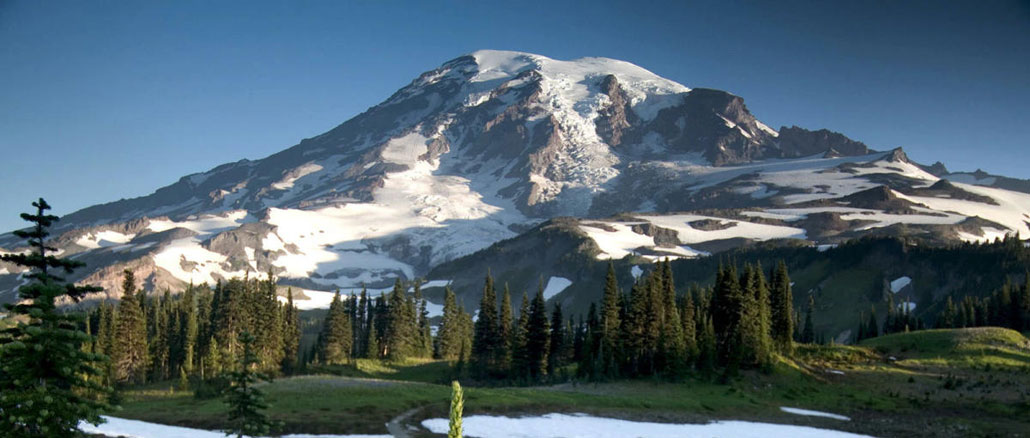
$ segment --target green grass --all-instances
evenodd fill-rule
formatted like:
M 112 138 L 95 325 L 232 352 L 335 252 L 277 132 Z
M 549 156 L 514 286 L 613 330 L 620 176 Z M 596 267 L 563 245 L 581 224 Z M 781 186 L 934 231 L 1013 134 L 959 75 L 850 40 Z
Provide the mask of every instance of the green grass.
M 557 412 L 574 412 L 645 421 L 690 422 L 730 419 L 804 424 L 881 436 L 1007 436 L 1027 430 L 1030 418 L 1030 354 L 1026 338 L 1013 331 L 1001 329 L 968 329 L 916 332 L 871 339 L 858 346 L 832 345 L 798 345 L 793 359 L 779 359 L 772 373 L 746 372 L 726 385 L 695 377 L 681 382 L 642 380 L 529 387 L 466 387 L 466 413 L 523 415 Z M 448 363 L 435 361 L 388 362 L 359 360 L 354 365 L 322 368 L 335 374 L 280 379 L 262 386 L 271 405 L 269 416 L 285 422 L 289 433 L 386 433 L 384 424 L 401 413 L 419 408 L 410 425 L 426 418 L 446 416 L 450 390 L 445 383 L 451 375 Z M 124 410 L 114 416 L 210 429 L 224 427 L 225 407 L 220 400 L 196 400 L 190 393 L 169 391 L 170 384 L 141 387 L 125 393 Z M 788 415 L 778 410 L 782 405 L 851 415 L 853 422 Z M 914 419 L 934 418 L 933 423 Z
M 1030 366 L 1030 341 L 1017 331 L 995 327 L 981 327 L 964 329 L 938 329 L 888 335 L 863 341 L 861 345 L 872 348 L 881 353 L 894 356 L 904 363 L 916 365 L 934 365 L 942 367 L 973 368 L 990 366 L 1021 368 Z

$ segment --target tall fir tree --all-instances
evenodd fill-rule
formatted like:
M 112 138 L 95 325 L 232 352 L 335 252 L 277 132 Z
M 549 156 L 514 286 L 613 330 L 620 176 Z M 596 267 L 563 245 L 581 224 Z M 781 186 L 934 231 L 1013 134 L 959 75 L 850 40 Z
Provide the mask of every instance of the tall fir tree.
M 430 317 L 427 308 L 427 301 L 421 291 L 421 281 L 417 280 L 414 286 L 414 297 L 417 304 L 417 323 L 418 329 L 417 356 L 425 358 L 433 357 L 433 342 L 430 324 Z
M 292 288 L 287 288 L 287 303 L 283 310 L 283 338 L 284 342 L 283 357 L 281 368 L 283 374 L 288 375 L 294 374 L 298 371 L 299 365 L 300 344 L 301 330 L 298 310 L 295 305 Z
M 790 355 L 793 350 L 793 335 L 794 331 L 793 308 L 793 300 L 791 282 L 785 262 L 781 260 L 773 272 L 770 299 L 770 322 L 773 342 L 777 350 L 784 354 Z
M 813 295 L 809 293 L 808 301 L 808 305 L 806 310 L 804 326 L 801 337 L 801 343 L 812 343 L 816 341 L 816 336 L 815 334 L 813 317 L 815 304 Z
M 321 362 L 328 365 L 335 365 L 349 363 L 352 339 L 350 316 L 346 308 L 346 303 L 341 300 L 339 291 L 337 291 L 333 298 L 321 332 L 318 358 Z
M 146 381 L 148 361 L 147 325 L 144 312 L 137 300 L 139 296 L 136 292 L 136 282 L 133 272 L 126 269 L 123 273 L 123 296 L 117 311 L 117 322 L 115 328 L 111 355 L 113 364 L 114 378 L 115 382 L 141 383 Z
M 561 306 L 558 302 L 554 304 L 551 316 L 549 345 L 547 367 L 547 372 L 549 376 L 556 376 L 558 370 L 565 365 L 566 359 L 565 354 L 567 345 L 565 341 L 566 335 L 564 319 Z
M 550 329 L 543 291 L 542 281 L 538 291 L 530 306 L 526 339 L 526 349 L 528 378 L 532 381 L 539 381 L 546 375 L 548 360 Z
M 394 360 L 401 360 L 413 356 L 416 340 L 416 321 L 414 321 L 415 312 L 412 304 L 406 297 L 405 290 L 401 282 L 398 278 L 389 296 L 389 303 L 387 307 L 387 314 L 385 331 L 383 337 L 383 343 L 385 347 L 387 358 Z
M 499 343 L 499 347 L 497 357 L 498 369 L 506 373 L 511 370 L 514 339 L 514 332 L 516 325 L 514 318 L 509 287 L 507 283 L 504 286 L 500 307 L 498 327 Z
M 445 289 L 443 312 L 440 325 L 438 329 L 437 336 L 436 354 L 438 358 L 451 361 L 458 359 L 461 353 L 462 331 L 461 311 L 458 306 L 454 292 L 448 284 Z
M 618 359 L 620 352 L 620 336 L 622 331 L 621 318 L 620 293 L 613 263 L 609 262 L 603 294 L 603 300 L 600 319 L 600 336 L 599 349 L 600 373 L 609 378 L 615 377 L 619 369 Z
M 28 268 L 31 272 L 24 276 L 29 282 L 19 289 L 20 303 L 4 305 L 7 310 L 21 319 L 17 324 L 0 332 L 0 431 L 10 438 L 48 437 L 59 438 L 80 436 L 79 424 L 83 421 L 96 425 L 104 422 L 100 415 L 106 408 L 109 391 L 102 378 L 105 356 L 83 351 L 83 346 L 91 341 L 91 337 L 79 328 L 84 319 L 80 313 L 59 312 L 56 305 L 63 299 L 79 300 L 88 293 L 101 291 L 98 287 L 72 285 L 51 271 L 62 270 L 67 274 L 84 264 L 80 262 L 56 257 L 47 253 L 55 250 L 46 244 L 50 226 L 59 219 L 46 213 L 51 207 L 41 198 L 32 204 L 37 209 L 35 214 L 23 213 L 22 218 L 34 225 L 31 229 L 14 231 L 15 236 L 28 240 L 29 253 L 0 255 L 0 260 Z
M 499 325 L 499 318 L 497 312 L 497 298 L 492 277 L 488 271 L 484 281 L 484 285 L 477 318 L 474 324 L 474 334 L 472 350 L 472 361 L 475 365 L 474 370 L 485 375 L 496 375 L 499 371 L 497 362 L 500 344 Z
M 244 332 L 238 337 L 242 353 L 235 371 L 229 373 L 230 386 L 225 397 L 225 401 L 229 408 L 229 415 L 228 419 L 230 426 L 226 431 L 226 435 L 234 434 L 239 438 L 246 436 L 253 437 L 260 437 L 269 435 L 275 423 L 269 420 L 264 411 L 269 407 L 264 400 L 264 393 L 255 385 L 262 380 L 269 380 L 269 378 L 257 370 L 260 360 L 256 351 L 255 338 L 248 332 Z

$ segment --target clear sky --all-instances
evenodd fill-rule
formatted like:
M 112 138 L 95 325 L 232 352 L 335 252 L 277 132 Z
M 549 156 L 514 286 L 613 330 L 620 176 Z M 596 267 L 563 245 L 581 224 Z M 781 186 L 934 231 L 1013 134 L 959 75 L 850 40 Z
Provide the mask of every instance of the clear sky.
M 484 48 L 528 51 L 559 59 L 600 56 L 627 60 L 687 86 L 723 89 L 742 96 L 753 113 L 769 126 L 794 125 L 835 130 L 882 150 L 902 145 L 914 160 L 929 163 L 940 159 L 952 170 L 983 170 L 1030 179 L 1030 3 L 995 1 L 774 1 L 762 2 L 542 1 L 329 1 L 62 1 L 0 0 L 0 230 L 22 226 L 17 216 L 35 198 L 44 195 L 60 215 L 97 203 L 145 195 L 184 176 L 243 158 L 261 158 L 323 132 L 378 103 L 421 73 L 465 53 Z

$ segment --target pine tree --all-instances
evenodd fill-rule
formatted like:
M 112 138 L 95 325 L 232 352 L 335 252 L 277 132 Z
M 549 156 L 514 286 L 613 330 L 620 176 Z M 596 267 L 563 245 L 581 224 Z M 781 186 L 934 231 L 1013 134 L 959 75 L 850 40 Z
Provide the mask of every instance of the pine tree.
M 406 298 L 404 288 L 401 282 L 398 278 L 389 297 L 389 304 L 387 308 L 387 314 L 385 332 L 383 336 L 383 342 L 386 348 L 386 356 L 393 360 L 402 360 L 413 355 L 415 348 L 416 337 L 414 315 L 414 308 Z
M 566 336 L 562 311 L 560 303 L 556 303 L 553 308 L 551 316 L 549 346 L 547 369 L 548 376 L 555 376 L 557 371 L 565 364 L 565 351 L 566 347 L 565 338 Z
M 414 297 L 418 307 L 417 315 L 418 335 L 418 352 L 417 356 L 428 358 L 433 356 L 433 341 L 430 327 L 429 314 L 427 307 L 427 301 L 423 296 L 421 292 L 421 281 L 416 281 L 414 288 Z
M 346 364 L 349 360 L 352 344 L 351 322 L 345 304 L 340 298 L 340 294 L 338 290 L 334 296 L 324 323 L 320 337 L 321 341 L 318 357 L 323 364 L 330 365 Z
M 514 345 L 514 338 L 515 322 L 513 312 L 509 287 L 506 282 L 504 287 L 499 316 L 498 330 L 499 340 L 499 346 L 497 358 L 498 370 L 505 373 L 509 373 L 512 365 L 512 357 Z
M 546 374 L 548 361 L 549 341 L 550 328 L 543 293 L 542 281 L 537 294 L 530 305 L 526 342 L 527 368 L 529 378 L 534 381 L 538 381 Z
M 443 313 L 437 336 L 437 357 L 446 360 L 457 360 L 461 352 L 461 345 L 462 325 L 460 311 L 457 304 L 455 295 L 450 286 L 445 286 L 445 292 Z
M 298 310 L 295 305 L 292 292 L 292 288 L 287 288 L 287 303 L 283 310 L 284 314 L 283 319 L 284 346 L 283 351 L 282 372 L 287 375 L 291 375 L 297 372 L 299 356 L 301 331 Z
M 146 323 L 145 315 L 137 299 L 135 279 L 132 271 L 125 269 L 123 280 L 123 297 L 118 307 L 114 341 L 112 347 L 112 358 L 114 373 L 114 380 L 118 382 L 141 383 L 146 380 L 147 366 L 149 362 Z
M 696 311 L 694 300 L 693 288 L 688 290 L 682 301 L 681 310 L 682 308 L 682 316 L 681 320 L 684 343 L 685 355 L 688 360 L 693 360 L 697 357 L 698 351 L 698 345 Z
M 477 319 L 474 324 L 474 334 L 472 350 L 472 361 L 475 365 L 474 369 L 478 372 L 489 375 L 498 373 L 498 365 L 496 361 L 499 355 L 499 323 L 497 311 L 497 300 L 492 276 L 488 272 L 484 282 L 484 286 Z
M 193 373 L 196 360 L 195 356 L 197 352 L 197 341 L 200 331 L 200 329 L 197 312 L 197 304 L 193 286 L 191 282 L 183 297 L 184 320 L 183 327 L 183 345 L 182 349 L 184 356 L 182 362 L 182 368 L 188 376 Z
M 715 328 L 711 316 L 704 318 L 703 323 L 699 324 L 700 329 L 698 333 L 699 355 L 698 353 L 697 367 L 703 374 L 709 375 L 715 371 L 718 359 L 717 342 Z
M 512 368 L 512 374 L 515 379 L 522 381 L 528 379 L 530 364 L 528 349 L 529 320 L 530 312 L 530 306 L 527 294 L 523 293 L 517 322 L 513 331 L 514 332 Z
M 813 317 L 814 309 L 814 298 L 811 294 L 809 296 L 808 305 L 806 312 L 804 327 L 801 338 L 801 343 L 809 343 L 816 342 Z
M 663 263 L 659 263 L 662 277 L 660 295 L 661 302 L 659 308 L 661 320 L 660 345 L 660 367 L 667 376 L 675 378 L 681 376 L 684 372 L 683 367 L 686 360 L 686 345 L 681 318 L 681 313 L 677 301 L 675 286 L 670 262 L 666 259 Z
M 794 330 L 793 317 L 793 300 L 791 283 L 785 261 L 780 261 L 773 273 L 770 300 L 770 313 L 772 340 L 777 350 L 784 354 L 791 354 L 793 349 L 793 334 Z
M 622 331 L 621 318 L 620 294 L 613 264 L 609 262 L 603 295 L 603 302 L 601 311 L 599 356 L 601 365 L 601 373 L 610 378 L 616 376 L 619 367 L 617 359 L 620 348 L 620 335 Z
M 462 438 L 462 420 L 464 400 L 462 389 L 458 381 L 452 381 L 452 396 L 450 404 L 449 423 L 449 429 L 447 438 Z
M 267 436 L 275 424 L 268 419 L 264 412 L 268 407 L 264 400 L 263 392 L 254 385 L 260 380 L 268 381 L 270 379 L 256 370 L 260 362 L 254 347 L 255 338 L 248 332 L 242 332 L 239 338 L 243 353 L 239 360 L 236 371 L 229 373 L 230 387 L 226 395 L 225 401 L 229 407 L 229 422 L 230 426 L 226 431 L 227 435 L 236 434 L 238 438 L 246 436 L 254 437 Z
M 170 378 L 169 365 L 170 348 L 169 343 L 169 323 L 166 308 L 170 303 L 169 292 L 165 291 L 163 298 L 155 296 L 150 307 L 150 315 L 147 319 L 149 328 L 147 338 L 147 343 L 149 348 L 150 366 L 152 380 L 158 381 Z
M 103 422 L 100 413 L 107 408 L 108 387 L 103 383 L 104 356 L 83 351 L 83 345 L 92 341 L 92 337 L 81 331 L 82 314 L 59 312 L 56 306 L 61 299 L 79 300 L 87 293 L 101 291 L 98 287 L 73 285 L 51 272 L 51 268 L 69 273 L 84 263 L 58 258 L 46 252 L 56 250 L 46 245 L 48 229 L 59 218 L 45 213 L 51 207 L 41 198 L 32 204 L 37 210 L 36 214 L 22 214 L 22 218 L 34 224 L 32 229 L 14 231 L 15 236 L 28 240 L 29 253 L 0 255 L 0 260 L 32 269 L 25 277 L 30 282 L 19 289 L 20 303 L 5 305 L 6 310 L 24 319 L 14 326 L 0 331 L 0 431 L 10 438 L 48 437 L 61 438 L 78 436 L 81 420 L 96 425 Z
M 201 377 L 204 378 L 215 377 L 222 373 L 223 367 L 222 351 L 217 342 L 215 337 L 211 336 L 208 341 L 206 354 L 201 360 Z

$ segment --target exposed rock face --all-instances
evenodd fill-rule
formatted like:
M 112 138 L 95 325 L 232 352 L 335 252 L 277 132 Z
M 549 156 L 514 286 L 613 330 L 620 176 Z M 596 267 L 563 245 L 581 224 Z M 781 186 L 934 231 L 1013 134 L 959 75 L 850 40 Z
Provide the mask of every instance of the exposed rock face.
M 785 158 L 801 157 L 824 153 L 832 150 L 836 156 L 852 156 L 865 155 L 872 152 L 864 143 L 852 140 L 841 134 L 824 129 L 813 131 L 795 126 L 790 127 L 781 127 L 777 141 L 780 151 L 780 157 Z

